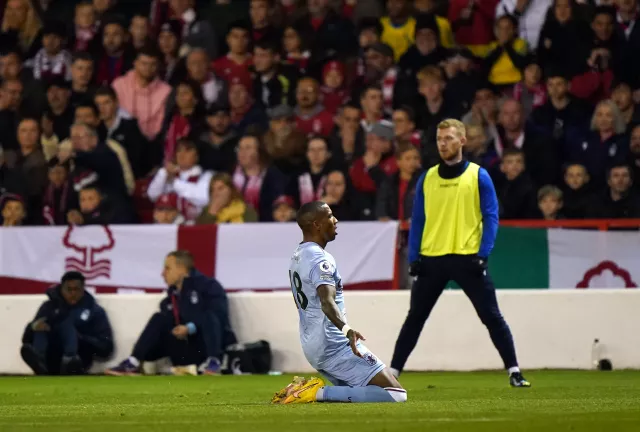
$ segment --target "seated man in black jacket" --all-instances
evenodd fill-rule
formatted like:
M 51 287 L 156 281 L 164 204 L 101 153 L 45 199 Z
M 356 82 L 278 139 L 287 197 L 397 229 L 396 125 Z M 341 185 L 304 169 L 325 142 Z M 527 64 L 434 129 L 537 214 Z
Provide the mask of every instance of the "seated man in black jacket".
M 95 298 L 85 290 L 85 280 L 83 275 L 77 272 L 68 272 L 63 275 L 61 283 L 47 290 L 48 300 L 41 305 L 33 321 L 28 324 L 23 335 L 21 353 L 22 358 L 37 375 L 66 375 L 83 374 L 87 372 L 95 358 L 106 359 L 112 354 L 114 348 L 112 330 L 107 316 L 103 308 L 97 304 Z
M 192 255 L 186 251 L 175 251 L 168 254 L 164 262 L 163 278 L 169 287 L 167 296 L 160 304 L 160 310 L 151 317 L 135 345 L 131 356 L 115 367 L 106 371 L 107 375 L 120 376 L 137 375 L 141 373 L 142 361 L 153 361 L 169 356 L 174 366 L 184 366 L 194 364 L 200 364 L 199 370 L 202 374 L 213 375 L 220 373 L 220 360 L 226 347 L 237 342 L 229 323 L 228 304 L 225 291 L 215 279 L 207 277 L 195 269 Z

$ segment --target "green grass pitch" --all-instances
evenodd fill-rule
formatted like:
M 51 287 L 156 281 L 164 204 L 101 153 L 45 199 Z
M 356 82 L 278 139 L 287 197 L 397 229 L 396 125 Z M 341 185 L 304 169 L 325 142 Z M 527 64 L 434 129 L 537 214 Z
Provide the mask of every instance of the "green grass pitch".
M 261 432 L 297 430 L 339 432 L 344 431 L 462 431 L 493 432 L 544 431 L 609 432 L 640 431 L 640 371 L 589 372 L 585 371 L 529 371 L 525 374 L 534 386 L 529 389 L 508 388 L 506 372 L 442 373 L 406 373 L 400 379 L 408 391 L 409 401 L 405 404 L 321 404 L 281 406 L 267 404 L 274 392 L 288 383 L 292 376 L 184 377 L 76 377 L 72 378 L 16 377 L 0 378 L 0 432 L 25 431 L 106 431 L 115 432 L 132 431 L 211 432 L 226 431 Z

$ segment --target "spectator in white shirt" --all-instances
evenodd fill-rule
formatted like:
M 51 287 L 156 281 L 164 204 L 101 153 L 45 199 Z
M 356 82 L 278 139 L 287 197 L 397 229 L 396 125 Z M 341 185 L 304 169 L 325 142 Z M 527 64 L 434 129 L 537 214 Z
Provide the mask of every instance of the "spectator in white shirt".
M 179 211 L 188 222 L 195 220 L 203 208 L 209 201 L 209 186 L 213 171 L 204 171 L 198 163 L 198 153 L 196 145 L 192 140 L 182 139 L 178 141 L 176 148 L 175 162 L 168 162 L 158 171 L 149 185 L 147 193 L 150 200 L 156 202 L 162 194 L 175 193 L 178 198 L 177 206 Z

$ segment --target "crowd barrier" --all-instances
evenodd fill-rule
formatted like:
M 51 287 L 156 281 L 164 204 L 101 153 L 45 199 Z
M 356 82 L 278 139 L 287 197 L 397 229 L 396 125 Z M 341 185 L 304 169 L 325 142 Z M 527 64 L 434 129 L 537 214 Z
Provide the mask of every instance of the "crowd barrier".
M 640 327 L 640 290 L 503 290 L 498 293 L 499 302 L 513 333 L 521 366 L 526 369 L 549 368 L 587 369 L 591 367 L 591 348 L 595 337 L 601 340 L 614 368 L 640 368 L 640 349 L 637 332 Z M 436 306 L 407 365 L 408 370 L 464 370 L 499 369 L 502 365 L 485 329 L 477 317 L 467 298 L 459 291 L 446 291 Z M 306 372 L 311 370 L 300 349 L 297 312 L 290 293 L 237 293 L 229 295 L 232 324 L 240 340 L 246 342 L 262 339 L 270 341 L 274 354 L 274 369 L 286 372 Z M 386 363 L 390 361 L 395 341 L 408 309 L 409 293 L 405 291 L 371 291 L 367 292 L 346 292 L 346 299 L 349 324 L 367 337 L 366 345 Z M 95 366 L 97 372 L 129 355 L 134 342 L 150 315 L 156 311 L 162 296 L 158 294 L 114 295 L 98 295 L 98 302 L 105 307 L 113 325 L 117 349 L 113 361 Z M 30 373 L 19 357 L 20 340 L 25 324 L 31 320 L 44 297 L 40 295 L 0 296 L 0 374 Z

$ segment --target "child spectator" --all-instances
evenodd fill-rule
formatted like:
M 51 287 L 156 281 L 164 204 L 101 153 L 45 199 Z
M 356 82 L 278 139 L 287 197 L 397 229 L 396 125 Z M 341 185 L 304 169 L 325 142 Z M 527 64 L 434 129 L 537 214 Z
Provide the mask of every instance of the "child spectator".
M 213 62 L 213 69 L 216 75 L 228 81 L 233 77 L 239 74 L 244 74 L 248 73 L 249 67 L 252 63 L 252 58 L 249 52 L 249 30 L 243 22 L 237 21 L 230 24 L 227 34 L 226 40 L 230 51 L 224 56 L 219 58 Z
M 522 80 L 522 72 L 526 64 L 527 45 L 525 41 L 517 36 L 518 23 L 516 18 L 510 15 L 505 15 L 496 20 L 495 31 L 496 41 L 489 45 L 490 50 L 484 61 L 484 71 L 490 82 L 495 85 L 503 87 L 509 87 Z
M 293 201 L 290 197 L 286 196 L 281 196 L 274 202 L 273 207 L 273 220 L 276 222 L 280 222 L 282 223 L 295 221 L 296 212 L 293 206 Z
M 63 78 L 67 81 L 71 81 L 71 69 L 72 57 L 70 53 L 64 49 L 64 44 L 66 37 L 66 31 L 64 23 L 56 21 L 50 21 L 45 23 L 42 33 L 43 35 L 42 42 L 43 48 L 40 49 L 33 60 L 33 76 L 37 80 L 49 81 L 54 78 L 59 77 Z
M 324 65 L 322 76 L 323 80 L 323 84 L 320 88 L 323 107 L 332 114 L 335 115 L 340 107 L 344 105 L 349 100 L 349 92 L 345 86 L 345 67 L 343 63 L 336 61 L 331 61 Z
M 563 195 L 561 190 L 555 186 L 551 185 L 546 185 L 539 190 L 537 195 L 538 201 L 538 208 L 542 219 L 550 221 L 564 218 L 561 212 L 563 205 Z
M 500 185 L 497 189 L 497 194 L 500 205 L 500 219 L 529 219 L 532 215 L 535 203 L 535 192 L 532 181 L 529 176 L 525 171 L 525 159 L 524 154 L 521 149 L 509 148 L 504 151 L 500 169 L 505 177 L 505 181 L 500 183 Z
M 90 1 L 85 1 L 78 4 L 75 9 L 74 26 L 74 38 L 73 51 L 86 51 L 96 34 L 96 17 L 93 5 Z
M 174 193 L 168 193 L 160 196 L 155 203 L 153 214 L 153 221 L 157 224 L 168 224 L 181 225 L 185 223 L 184 216 L 181 215 L 178 209 L 178 196 Z
M 534 109 L 544 105 L 547 97 L 545 85 L 542 81 L 542 72 L 540 67 L 535 61 L 531 61 L 524 69 L 523 79 L 519 82 L 515 84 L 513 91 L 513 98 L 522 104 L 524 116 L 528 118 Z
M 73 225 L 104 225 L 124 223 L 130 223 L 130 219 L 116 207 L 111 205 L 96 186 L 85 186 L 79 193 L 79 210 L 72 210 L 68 212 L 67 217 L 68 224 Z
M 45 190 L 43 202 L 43 218 L 45 223 L 49 225 L 66 225 L 67 221 L 66 216 L 69 210 L 77 207 L 77 193 L 73 188 L 69 176 L 70 169 L 69 162 L 61 162 L 57 157 L 53 157 L 49 162 L 48 178 L 49 182 Z
M 24 200 L 20 196 L 12 194 L 6 194 L 0 199 L 2 222 L 2 226 L 7 227 L 22 226 L 26 217 L 26 210 Z
M 285 59 L 285 63 L 296 67 L 300 74 L 304 75 L 307 70 L 311 53 L 305 46 L 300 33 L 297 27 L 293 25 L 288 25 L 284 30 L 282 44 L 284 51 Z
M 577 163 L 572 163 L 565 168 L 564 177 L 563 194 L 564 200 L 563 211 L 565 216 L 570 219 L 582 219 L 586 217 L 587 209 L 591 199 L 592 191 L 589 185 L 590 178 L 585 166 Z

